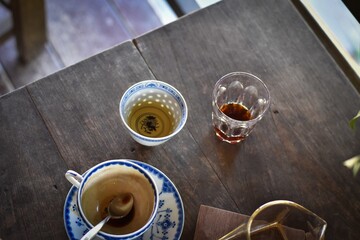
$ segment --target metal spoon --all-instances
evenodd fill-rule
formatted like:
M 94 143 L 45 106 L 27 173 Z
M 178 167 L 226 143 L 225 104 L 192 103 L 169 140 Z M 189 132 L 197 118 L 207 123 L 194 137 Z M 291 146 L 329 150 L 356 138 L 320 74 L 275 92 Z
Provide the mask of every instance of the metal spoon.
M 123 193 L 119 195 L 118 195 L 113 199 L 111 201 L 108 206 L 108 216 L 100 222 L 84 235 L 81 239 L 82 240 L 89 240 L 91 239 L 97 234 L 110 218 L 116 219 L 120 219 L 127 216 L 130 212 L 132 210 L 134 201 L 133 196 L 131 193 Z

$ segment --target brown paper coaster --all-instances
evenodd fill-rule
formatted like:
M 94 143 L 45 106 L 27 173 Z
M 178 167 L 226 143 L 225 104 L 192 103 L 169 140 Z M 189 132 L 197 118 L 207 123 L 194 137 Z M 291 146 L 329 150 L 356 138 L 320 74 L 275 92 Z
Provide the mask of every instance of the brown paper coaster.
M 225 210 L 204 205 L 201 205 L 199 211 L 198 216 L 194 238 L 194 240 L 214 240 L 218 239 L 244 222 L 250 217 L 245 215 Z

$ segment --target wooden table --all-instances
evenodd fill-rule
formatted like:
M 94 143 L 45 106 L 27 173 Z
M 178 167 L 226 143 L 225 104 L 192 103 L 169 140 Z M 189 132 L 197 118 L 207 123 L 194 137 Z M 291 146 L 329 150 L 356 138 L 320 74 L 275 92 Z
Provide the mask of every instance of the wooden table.
M 70 186 L 64 177 L 65 170 L 70 169 L 82 172 L 101 161 L 120 158 L 135 159 L 148 163 L 160 169 L 174 182 L 181 195 L 185 210 L 185 224 L 181 239 L 193 239 L 199 206 L 203 204 L 245 214 L 249 214 L 262 204 L 275 199 L 288 199 L 303 205 L 328 221 L 327 239 L 360 239 L 360 177 L 353 178 L 351 171 L 342 166 L 343 161 L 360 153 L 360 131 L 352 131 L 348 126 L 348 122 L 359 109 L 360 97 L 341 70 L 326 51 L 289 0 L 229 0 L 218 3 L 124 44 L 115 47 L 0 98 L 0 239 L 66 239 L 63 218 L 63 205 Z M 189 117 L 185 128 L 175 137 L 166 143 L 156 147 L 145 147 L 135 143 L 124 130 L 119 117 L 118 103 L 126 88 L 139 81 L 154 78 L 170 83 L 183 93 L 189 108 Z M 233 71 L 248 71 L 262 78 L 270 89 L 272 100 L 271 108 L 247 140 L 237 146 L 221 142 L 215 137 L 211 122 L 211 92 L 216 81 L 223 75 Z

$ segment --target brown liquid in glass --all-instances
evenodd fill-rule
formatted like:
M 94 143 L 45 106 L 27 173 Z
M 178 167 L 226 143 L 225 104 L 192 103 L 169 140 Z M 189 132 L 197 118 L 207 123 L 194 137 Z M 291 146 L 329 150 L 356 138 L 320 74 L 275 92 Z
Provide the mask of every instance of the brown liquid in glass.
M 251 114 L 249 110 L 244 106 L 240 104 L 234 103 L 226 103 L 220 107 L 220 110 L 226 115 L 231 118 L 235 120 L 242 121 L 247 121 L 252 119 Z
M 244 106 L 240 104 L 236 103 L 226 103 L 221 106 L 220 109 L 224 114 L 231 118 L 235 120 L 242 121 L 247 121 L 252 119 L 252 117 L 250 111 Z M 224 140 L 232 144 L 235 144 L 245 139 L 245 137 L 241 135 L 239 136 L 228 136 L 222 131 L 216 127 L 215 126 L 215 131 L 217 136 L 222 140 Z

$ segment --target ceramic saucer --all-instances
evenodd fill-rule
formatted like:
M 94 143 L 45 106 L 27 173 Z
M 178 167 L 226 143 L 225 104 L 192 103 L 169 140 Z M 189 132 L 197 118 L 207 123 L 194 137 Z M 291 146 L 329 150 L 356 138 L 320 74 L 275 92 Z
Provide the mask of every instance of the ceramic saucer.
M 152 175 L 160 192 L 159 195 L 159 208 L 153 224 L 150 229 L 137 239 L 142 240 L 152 239 L 154 240 L 158 239 L 179 240 L 184 226 L 184 217 L 185 219 L 183 203 L 180 196 L 180 195 L 175 186 L 172 182 L 166 175 L 156 168 L 148 164 L 133 160 L 129 160 L 141 166 Z M 70 240 L 80 239 L 88 231 L 83 220 L 79 214 L 76 202 L 77 194 L 77 188 L 72 186 L 66 198 L 64 206 L 64 221 L 66 232 Z M 102 238 L 93 238 L 97 240 Z

